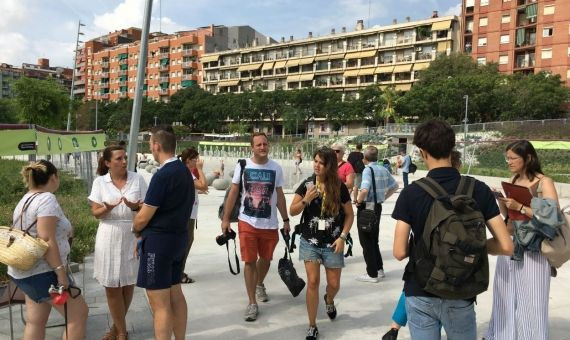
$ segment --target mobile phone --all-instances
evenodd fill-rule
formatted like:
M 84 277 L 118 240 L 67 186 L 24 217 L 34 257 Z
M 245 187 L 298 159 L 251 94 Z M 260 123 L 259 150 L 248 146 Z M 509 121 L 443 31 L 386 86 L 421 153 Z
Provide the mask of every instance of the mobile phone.
M 493 193 L 495 197 L 495 198 L 499 199 L 500 198 L 505 198 L 502 192 L 498 191 L 493 191 Z
M 310 190 L 314 185 L 315 184 L 311 181 L 309 181 L 305 183 L 305 186 L 307 190 Z

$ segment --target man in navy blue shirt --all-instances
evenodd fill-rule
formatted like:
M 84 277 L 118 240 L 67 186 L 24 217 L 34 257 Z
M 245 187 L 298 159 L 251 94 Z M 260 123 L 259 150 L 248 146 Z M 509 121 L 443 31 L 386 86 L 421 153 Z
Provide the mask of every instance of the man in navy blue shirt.
M 140 233 L 142 239 L 139 243 L 140 264 L 137 281 L 137 286 L 146 290 L 153 313 L 155 334 L 155 339 L 171 339 L 173 332 L 176 339 L 185 339 L 187 316 L 187 306 L 180 284 L 183 270 L 184 260 L 188 237 L 187 224 L 195 197 L 194 184 L 190 173 L 184 164 L 175 156 L 176 138 L 171 126 L 157 126 L 152 129 L 149 143 L 151 151 L 155 160 L 160 163 L 160 168 L 152 178 L 145 198 L 144 203 L 134 219 L 133 232 Z
M 416 279 L 413 268 L 414 261 L 410 260 L 406 268 L 404 290 L 406 297 L 406 308 L 411 336 L 413 340 L 440 339 L 441 326 L 445 329 L 448 339 L 476 340 L 476 323 L 474 305 L 474 299 L 464 300 L 444 299 L 426 292 Z M 438 183 L 451 195 L 456 192 L 461 176 L 457 169 L 451 166 L 451 152 L 455 145 L 455 132 L 445 121 L 431 120 L 420 125 L 416 130 L 414 136 L 414 143 L 419 149 L 421 156 L 429 171 L 427 175 Z M 433 200 L 430 195 L 414 182 L 403 189 L 396 203 L 392 216 L 397 221 L 396 225 L 393 250 L 394 257 L 400 261 L 411 255 L 416 244 L 414 238 L 421 237 Z M 476 181 L 472 195 L 485 219 L 487 226 L 493 237 L 487 240 L 487 250 L 489 254 L 499 255 L 511 255 L 514 247 L 491 190 L 482 182 Z

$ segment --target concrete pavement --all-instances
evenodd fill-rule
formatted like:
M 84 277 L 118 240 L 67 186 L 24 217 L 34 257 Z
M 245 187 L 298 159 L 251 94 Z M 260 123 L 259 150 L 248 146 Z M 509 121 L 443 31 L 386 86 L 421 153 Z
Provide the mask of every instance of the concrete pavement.
M 284 252 L 284 243 L 280 242 L 274 254 L 274 261 L 265 282 L 270 301 L 266 303 L 260 303 L 260 315 L 256 322 L 248 323 L 243 320 L 243 313 L 247 304 L 247 299 L 242 275 L 232 276 L 228 269 L 226 249 L 217 245 L 214 239 L 220 232 L 220 224 L 217 215 L 218 206 L 223 199 L 224 192 L 210 188 L 209 195 L 200 195 L 200 206 L 198 216 L 198 226 L 186 270 L 197 282 L 183 286 L 188 305 L 188 320 L 187 337 L 191 339 L 304 339 L 307 323 L 304 292 L 294 299 L 277 275 L 277 262 Z M 320 301 L 317 324 L 320 332 L 320 339 L 379 339 L 388 329 L 391 322 L 391 315 L 403 287 L 402 276 L 405 263 L 396 261 L 392 255 L 392 245 L 395 222 L 390 217 L 397 195 L 384 203 L 380 235 L 380 245 L 387 277 L 377 284 L 356 282 L 355 278 L 366 271 L 355 228 L 353 234 L 355 244 L 353 257 L 348 258 L 342 274 L 340 291 L 335 300 L 339 314 L 334 322 L 329 321 L 324 310 L 324 304 Z M 550 319 L 551 339 L 556 340 L 570 339 L 570 265 L 566 265 L 552 281 L 550 295 Z M 84 291 L 90 308 L 87 339 L 100 339 L 109 326 L 110 321 L 103 288 L 92 279 L 92 258 L 86 258 Z M 149 307 L 143 290 L 137 288 L 128 316 L 131 339 L 153 339 L 152 319 Z M 479 338 L 484 335 L 491 313 L 492 283 L 488 291 L 479 296 L 476 307 Z M 0 339 L 9 339 L 7 309 L 1 309 L 0 314 Z M 21 339 L 23 327 L 17 308 L 13 313 L 16 329 L 16 339 Z M 302 262 L 298 261 L 298 250 L 293 255 L 295 267 L 301 277 L 306 278 Z M 63 328 L 48 329 L 47 339 L 58 339 Z M 402 328 L 398 339 L 409 339 L 408 328 Z M 492 282 L 496 259 L 490 256 L 491 278 Z M 324 294 L 325 282 L 322 270 L 320 295 Z M 51 322 L 61 321 L 61 317 L 52 313 Z M 562 198 L 561 205 L 570 204 L 570 199 Z M 293 226 L 300 220 L 298 216 L 291 219 Z M 290 204 L 293 195 L 289 193 L 285 196 Z M 226 164 L 226 173 L 231 169 L 229 160 Z M 310 167 L 305 167 L 305 174 L 310 173 Z

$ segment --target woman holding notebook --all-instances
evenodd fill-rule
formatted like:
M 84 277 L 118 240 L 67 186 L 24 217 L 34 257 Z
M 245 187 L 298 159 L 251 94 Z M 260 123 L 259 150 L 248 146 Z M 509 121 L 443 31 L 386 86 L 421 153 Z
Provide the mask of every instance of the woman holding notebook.
M 548 305 L 551 271 L 547 258 L 539 251 L 534 251 L 529 248 L 524 250 L 519 260 L 504 256 L 499 256 L 497 262 L 493 294 L 493 308 L 486 339 L 491 340 L 515 339 L 520 340 L 548 340 Z M 509 182 L 515 185 L 528 188 L 533 197 L 541 199 L 540 204 L 559 204 L 556 190 L 552 179 L 544 175 L 536 152 L 531 143 L 525 140 L 510 143 L 506 148 L 505 159 L 509 169 L 513 175 Z M 507 224 L 512 234 L 525 219 L 530 220 L 539 211 L 534 211 L 529 205 L 518 201 L 506 192 L 506 197 L 498 197 L 499 205 L 502 215 L 506 217 Z

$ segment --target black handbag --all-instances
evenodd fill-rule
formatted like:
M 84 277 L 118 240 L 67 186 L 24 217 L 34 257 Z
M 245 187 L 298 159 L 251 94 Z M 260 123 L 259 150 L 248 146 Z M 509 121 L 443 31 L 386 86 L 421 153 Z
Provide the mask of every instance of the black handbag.
M 377 197 L 375 181 L 374 172 L 372 167 L 367 167 L 371 170 L 373 192 L 374 198 L 374 210 L 366 209 L 367 208 L 362 209 L 358 209 L 357 214 L 357 227 L 360 231 L 368 233 L 371 232 L 376 225 L 378 220 L 375 210 L 377 203 Z M 362 204 L 366 204 L 365 202 Z
M 243 184 L 243 175 L 244 169 L 246 165 L 246 159 L 239 159 L 238 162 L 240 165 L 241 170 L 240 171 L 240 178 L 238 195 L 237 197 L 230 215 L 230 222 L 234 223 L 238 222 L 238 218 L 241 206 L 241 199 Z M 226 202 L 231 188 L 231 184 L 226 191 L 223 202 L 219 207 L 218 212 L 218 216 L 220 220 L 223 220 L 224 211 Z
M 289 247 L 290 236 L 285 234 L 282 230 L 282 234 L 286 244 L 284 257 L 279 260 L 278 267 L 278 272 L 282 280 L 289 290 L 294 297 L 298 296 L 305 287 L 305 281 L 299 277 L 293 265 L 290 255 L 290 245 Z

